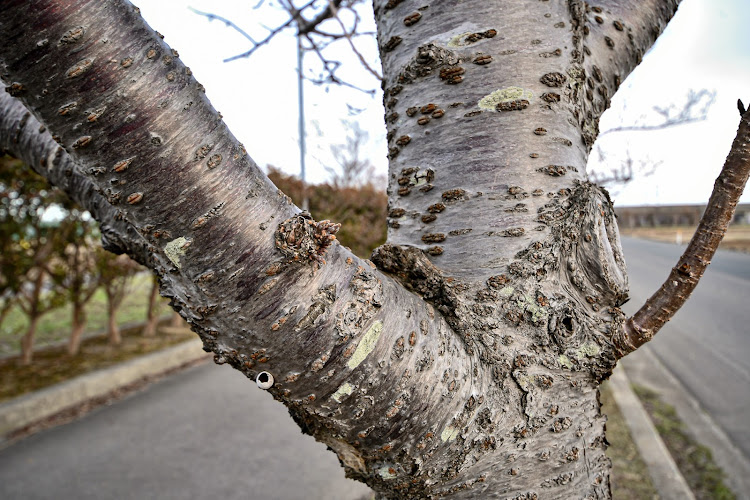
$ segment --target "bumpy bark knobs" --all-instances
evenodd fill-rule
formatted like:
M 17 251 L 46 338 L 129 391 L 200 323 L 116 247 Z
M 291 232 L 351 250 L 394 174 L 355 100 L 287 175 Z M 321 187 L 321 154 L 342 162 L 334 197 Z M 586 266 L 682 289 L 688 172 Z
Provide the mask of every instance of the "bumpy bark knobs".
M 275 245 L 288 258 L 296 262 L 315 262 L 321 264 L 325 263 L 323 256 L 332 242 L 336 239 L 335 235 L 342 226 L 327 220 L 316 221 L 306 212 L 302 212 L 283 222 L 279 226 L 275 234 Z

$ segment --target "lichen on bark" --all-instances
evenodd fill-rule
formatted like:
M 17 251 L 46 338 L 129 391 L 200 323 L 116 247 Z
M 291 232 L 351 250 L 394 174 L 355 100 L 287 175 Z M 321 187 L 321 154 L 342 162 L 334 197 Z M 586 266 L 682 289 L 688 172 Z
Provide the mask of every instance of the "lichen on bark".
M 494 2 L 459 2 L 444 10 L 410 1 L 374 1 L 384 71 L 391 174 L 389 240 L 369 261 L 358 259 L 333 240 L 337 225 L 304 215 L 266 179 L 208 102 L 192 74 L 126 2 L 39 2 L 33 16 L 20 0 L 9 1 L 0 33 L 0 59 L 8 95 L 1 106 L 8 110 L 17 95 L 55 136 L 31 135 L 28 115 L 12 114 L 5 148 L 30 145 L 34 164 L 42 157 L 66 169 L 49 168 L 46 175 L 69 187 L 108 229 L 111 248 L 137 255 L 161 276 L 163 290 L 219 362 L 230 364 L 254 380 L 260 371 L 275 379 L 268 392 L 285 404 L 300 427 L 336 451 L 349 476 L 364 481 L 386 498 L 525 498 L 609 497 L 608 462 L 596 387 L 615 365 L 613 334 L 620 329 L 627 282 L 610 201 L 603 191 L 585 182 L 585 160 L 609 98 L 671 15 L 676 2 L 642 1 L 637 7 L 603 0 L 603 13 L 592 13 L 585 2 L 506 2 L 500 10 Z M 480 101 L 500 89 L 497 111 L 481 109 Z M 38 29 L 60 43 L 37 44 Z M 605 15 L 619 24 L 598 24 L 595 15 Z

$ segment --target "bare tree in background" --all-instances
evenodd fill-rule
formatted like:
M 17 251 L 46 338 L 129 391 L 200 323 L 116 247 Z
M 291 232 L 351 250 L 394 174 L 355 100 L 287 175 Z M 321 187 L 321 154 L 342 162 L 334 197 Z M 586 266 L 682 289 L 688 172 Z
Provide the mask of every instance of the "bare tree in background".
M 343 121 L 348 131 L 344 144 L 337 144 L 330 146 L 337 168 L 325 167 L 330 176 L 332 184 L 338 188 L 355 187 L 369 182 L 374 178 L 373 166 L 369 160 L 363 157 L 363 149 L 369 138 L 368 133 L 360 127 L 356 121 Z
M 105 247 L 134 256 L 161 276 L 162 290 L 221 364 L 230 363 L 285 404 L 298 425 L 336 452 L 349 477 L 366 482 L 383 498 L 609 498 L 609 466 L 597 388 L 621 358 L 651 338 L 691 294 L 717 246 L 750 171 L 750 112 L 742 116 L 737 137 L 695 238 L 663 287 L 630 319 L 617 308 L 627 298 L 627 279 L 611 203 L 606 192 L 586 181 L 586 162 L 608 100 L 674 14 L 676 0 L 569 2 L 506 2 L 468 1 L 432 6 L 409 0 L 374 0 L 383 68 L 390 160 L 389 241 L 364 261 L 335 242 L 336 224 L 309 218 L 270 183 L 221 121 L 187 68 L 127 2 L 38 2 L 6 1 L 0 33 L 0 60 L 8 94 L 1 100 L 0 147 L 11 150 L 74 196 L 101 221 Z M 17 96 L 49 129 L 65 152 L 18 101 Z
M 606 130 L 599 134 L 597 142 L 594 149 L 599 163 L 606 163 L 610 169 L 606 172 L 602 171 L 589 171 L 589 180 L 611 190 L 629 182 L 636 177 L 647 177 L 654 173 L 664 161 L 647 157 L 633 158 L 630 151 L 626 151 L 623 158 L 612 158 L 612 153 L 606 150 L 606 146 L 602 145 L 602 138 L 611 139 L 613 135 L 622 139 L 622 133 L 629 132 L 653 132 L 669 129 L 703 121 L 707 118 L 708 113 L 715 100 L 716 92 L 703 89 L 699 91 L 690 90 L 682 104 L 673 103 L 667 106 L 656 106 L 652 108 L 654 113 L 660 118 L 656 120 L 643 114 L 635 124 L 621 125 Z
M 383 77 L 361 49 L 358 39 L 372 37 L 375 33 L 364 31 L 360 28 L 363 9 L 369 15 L 368 8 L 361 8 L 369 3 L 363 0 L 279 0 L 278 5 L 289 15 L 286 20 L 272 27 L 264 27 L 259 37 L 250 34 L 234 21 L 213 13 L 203 12 L 192 9 L 196 13 L 207 17 L 210 21 L 217 20 L 241 34 L 249 42 L 250 47 L 241 53 L 224 60 L 228 62 L 249 57 L 270 43 L 273 39 L 286 30 L 296 30 L 296 34 L 302 41 L 303 50 L 315 55 L 318 64 L 305 76 L 315 84 L 334 84 L 348 86 L 369 93 L 375 93 L 371 89 L 363 89 L 340 77 L 337 72 L 342 66 L 342 62 L 329 55 L 331 47 L 345 44 L 364 67 L 375 79 L 379 80 Z M 255 11 L 266 3 L 262 0 L 254 6 Z M 365 39 L 365 43 L 372 43 Z

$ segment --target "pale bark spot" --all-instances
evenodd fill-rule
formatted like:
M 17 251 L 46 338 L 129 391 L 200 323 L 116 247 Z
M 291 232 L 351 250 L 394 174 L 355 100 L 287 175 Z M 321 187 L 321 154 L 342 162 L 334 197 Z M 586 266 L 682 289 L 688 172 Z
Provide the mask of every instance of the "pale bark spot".
M 339 403 L 343 400 L 345 396 L 352 394 L 354 388 L 347 382 L 338 388 L 336 392 L 332 395 L 332 399 Z
M 180 258 L 185 255 L 187 247 L 191 244 L 191 240 L 184 237 L 180 237 L 168 242 L 164 248 L 165 254 L 169 259 L 178 269 L 181 268 Z
M 441 440 L 444 442 L 451 442 L 455 440 L 459 433 L 459 429 L 455 428 L 451 426 L 448 426 L 442 431 L 441 436 Z
M 373 351 L 378 340 L 382 332 L 382 321 L 376 321 L 367 331 L 358 345 L 347 366 L 351 369 L 355 368 Z

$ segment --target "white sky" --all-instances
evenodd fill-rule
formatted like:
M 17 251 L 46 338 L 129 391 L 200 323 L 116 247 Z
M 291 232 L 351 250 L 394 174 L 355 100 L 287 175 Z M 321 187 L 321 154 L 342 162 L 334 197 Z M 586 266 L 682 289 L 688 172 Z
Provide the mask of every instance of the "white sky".
M 660 116 L 652 111 L 654 107 L 681 106 L 690 91 L 713 90 L 717 95 L 705 121 L 654 132 L 619 132 L 606 135 L 598 142 L 606 161 L 602 163 L 594 153 L 589 168 L 604 174 L 630 156 L 636 166 L 635 179 L 624 186 L 610 188 L 617 205 L 705 203 L 735 135 L 739 117 L 737 97 L 750 106 L 750 0 L 683 0 L 678 13 L 658 42 L 613 98 L 611 110 L 602 118 L 600 130 L 623 125 L 646 125 L 659 123 Z M 295 175 L 299 170 L 296 58 L 296 39 L 290 29 L 249 58 L 223 64 L 222 60 L 247 50 L 250 44 L 239 34 L 218 21 L 211 21 L 190 11 L 189 7 L 227 17 L 260 40 L 264 26 L 274 26 L 283 16 L 266 1 L 260 10 L 251 9 L 259 0 L 135 0 L 147 22 L 160 32 L 204 85 L 208 96 L 259 166 L 271 164 Z M 343 75 L 349 75 L 348 81 L 366 89 L 378 89 L 375 97 L 350 89 L 333 86 L 328 89 L 307 83 L 305 89 L 308 147 L 307 180 L 321 183 L 329 177 L 323 165 L 333 166 L 329 145 L 344 143 L 347 132 L 342 119 L 356 120 L 370 136 L 366 155 L 380 174 L 387 171 L 385 132 L 379 84 L 357 64 L 348 51 L 342 50 L 336 57 L 344 61 Z M 374 39 L 361 38 L 359 45 L 371 61 L 377 58 Z M 361 12 L 364 30 L 375 30 L 370 12 Z M 640 164 L 646 172 L 659 165 L 651 175 L 637 175 Z M 349 115 L 349 106 L 364 110 L 355 116 Z M 307 54 L 306 65 L 312 67 L 315 55 Z M 741 199 L 750 203 L 750 190 Z

